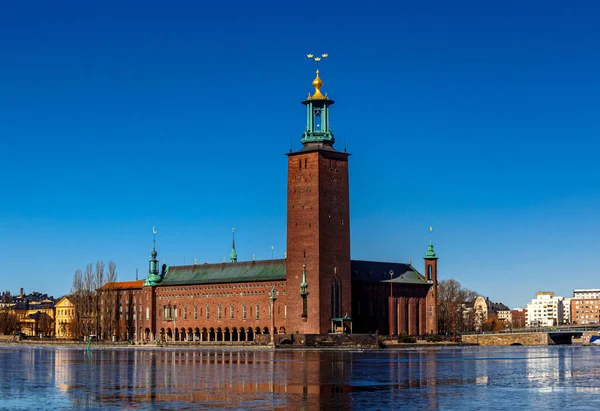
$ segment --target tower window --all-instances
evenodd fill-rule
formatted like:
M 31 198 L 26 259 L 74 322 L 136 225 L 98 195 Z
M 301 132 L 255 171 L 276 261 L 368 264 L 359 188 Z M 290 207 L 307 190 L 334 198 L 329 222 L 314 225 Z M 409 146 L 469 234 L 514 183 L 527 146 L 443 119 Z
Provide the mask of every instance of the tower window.
M 303 168 L 302 167 L 301 163 L 301 159 L 299 159 L 299 164 L 298 162 L 299 166 L 299 169 Z
M 432 265 L 428 265 L 428 281 L 432 281 Z
M 304 162 L 304 167 L 306 170 L 307 166 L 307 160 L 305 157 Z

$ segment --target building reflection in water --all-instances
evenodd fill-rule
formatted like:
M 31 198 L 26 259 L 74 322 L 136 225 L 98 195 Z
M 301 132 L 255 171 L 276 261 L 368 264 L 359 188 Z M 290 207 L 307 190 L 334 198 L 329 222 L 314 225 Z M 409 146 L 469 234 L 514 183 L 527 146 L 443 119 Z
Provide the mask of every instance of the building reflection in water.
M 361 408 L 387 392 L 392 402 L 402 397 L 401 392 L 410 389 L 420 389 L 426 406 L 437 408 L 436 385 L 440 383 L 437 372 L 436 352 L 380 352 L 295 350 L 281 351 L 167 350 L 163 351 L 141 350 L 93 350 L 88 354 L 83 350 L 61 349 L 54 351 L 54 386 L 67 395 L 74 407 L 83 408 L 107 406 L 119 407 L 143 403 L 180 403 L 184 407 L 227 407 L 234 408 L 263 407 L 273 409 Z M 359 392 L 372 395 L 353 395 Z
M 82 349 L 30 350 L 20 357 L 26 378 L 49 379 L 57 391 L 75 408 L 125 408 L 156 404 L 178 409 L 191 409 L 215 407 L 232 408 L 302 409 L 363 408 L 377 406 L 405 404 L 408 399 L 411 407 L 434 409 L 470 400 L 457 394 L 466 390 L 477 391 L 477 399 L 483 403 L 497 401 L 489 387 L 506 388 L 528 388 L 535 392 L 573 385 L 579 388 L 595 389 L 598 372 L 589 352 L 576 349 L 534 348 L 515 348 L 494 350 L 476 349 L 374 351 L 318 350 L 239 351 L 231 350 L 163 350 L 97 349 L 87 353 Z M 540 396 L 533 395 L 524 401 L 535 405 Z M 44 363 L 54 364 L 53 372 L 43 368 Z

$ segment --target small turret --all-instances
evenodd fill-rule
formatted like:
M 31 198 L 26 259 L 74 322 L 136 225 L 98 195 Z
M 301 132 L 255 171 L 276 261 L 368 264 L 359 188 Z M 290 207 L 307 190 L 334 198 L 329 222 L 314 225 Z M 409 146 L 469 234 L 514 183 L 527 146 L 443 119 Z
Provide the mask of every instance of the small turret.
M 234 236 L 235 228 L 232 228 L 232 248 L 229 256 L 230 262 L 237 262 L 237 253 L 235 247 L 235 240 Z
M 149 261 L 149 273 L 145 283 L 145 285 L 149 285 L 154 286 L 161 282 L 163 278 L 166 273 L 166 263 L 162 268 L 161 272 L 159 272 L 159 262 L 157 259 L 158 254 L 156 250 L 156 236 L 157 232 L 153 226 L 153 233 L 154 237 L 153 242 L 153 249 L 151 253 L 151 257 Z
M 306 281 L 306 264 L 303 264 L 302 281 L 300 285 L 300 294 L 302 298 L 303 301 L 302 320 L 306 322 L 308 315 L 307 302 L 307 298 L 310 293 L 308 291 L 308 285 Z
M 428 246 L 428 250 L 425 255 L 424 259 L 438 259 L 434 250 L 434 248 L 431 238 Z

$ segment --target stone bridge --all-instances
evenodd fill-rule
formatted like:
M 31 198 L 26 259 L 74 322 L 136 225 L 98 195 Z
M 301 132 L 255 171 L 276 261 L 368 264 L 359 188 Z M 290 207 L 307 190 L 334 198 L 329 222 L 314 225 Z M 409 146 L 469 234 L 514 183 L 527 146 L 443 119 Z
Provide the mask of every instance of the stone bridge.
M 482 346 L 508 346 L 512 345 L 535 346 L 542 346 L 558 344 L 572 344 L 572 337 L 581 337 L 583 333 L 580 331 L 555 331 L 551 332 L 534 332 L 512 333 L 496 333 L 474 334 L 467 334 L 462 336 L 463 343 L 476 344 Z

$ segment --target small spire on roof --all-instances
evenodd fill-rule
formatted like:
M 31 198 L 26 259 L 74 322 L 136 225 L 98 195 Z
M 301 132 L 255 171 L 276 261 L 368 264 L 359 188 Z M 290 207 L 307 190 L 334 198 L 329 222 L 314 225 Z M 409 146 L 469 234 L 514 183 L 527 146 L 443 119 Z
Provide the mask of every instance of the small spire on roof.
M 235 237 L 234 239 L 235 228 L 232 228 L 232 247 L 229 258 L 230 258 L 230 262 L 237 262 L 237 253 L 235 247 Z

